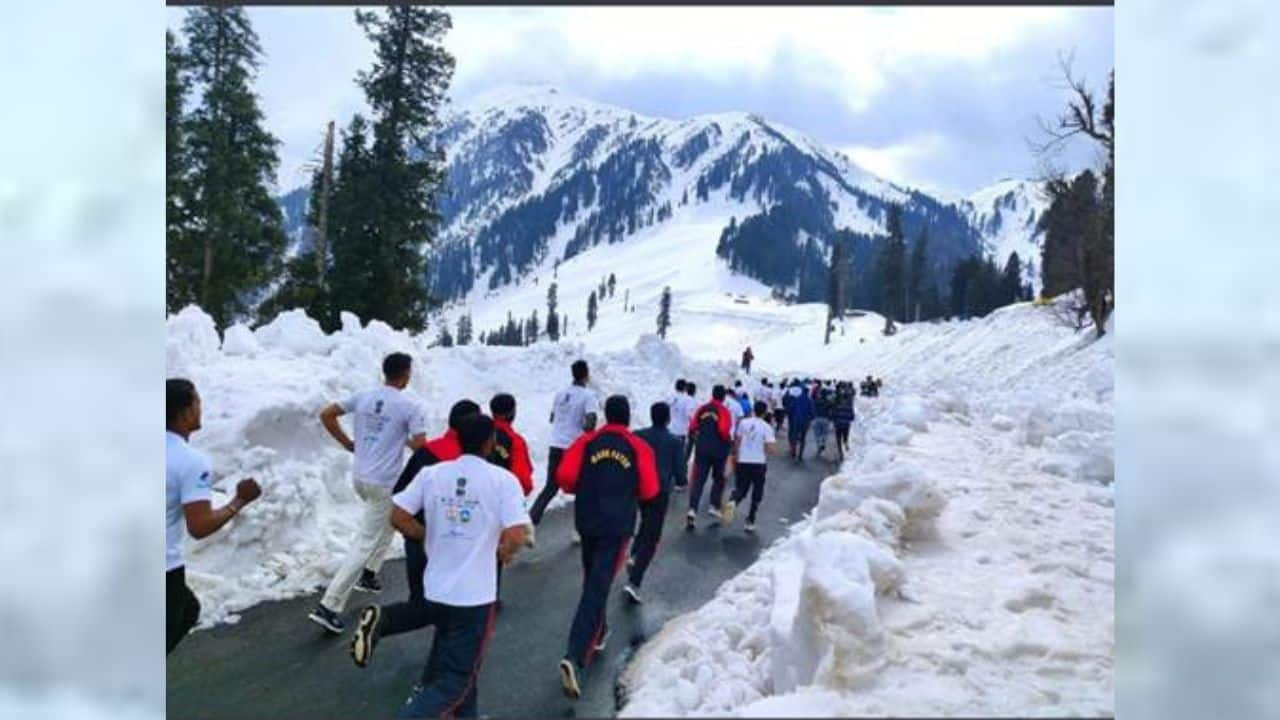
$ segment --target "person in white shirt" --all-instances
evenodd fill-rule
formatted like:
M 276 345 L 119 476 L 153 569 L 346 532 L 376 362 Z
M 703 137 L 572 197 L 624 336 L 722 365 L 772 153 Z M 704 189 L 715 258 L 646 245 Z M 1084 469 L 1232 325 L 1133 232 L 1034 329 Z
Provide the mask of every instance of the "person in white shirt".
M 573 384 L 556 394 L 550 419 L 552 429 L 549 446 L 548 466 L 545 482 L 529 513 L 534 526 L 539 525 L 547 506 L 559 491 L 555 478 L 555 473 L 565 451 L 583 432 L 595 430 L 599 412 L 599 403 L 596 394 L 587 387 L 589 379 L 589 368 L 585 360 L 579 359 L 571 365 Z
M 200 603 L 185 581 L 185 568 L 182 546 L 184 528 L 192 537 L 199 539 L 209 536 L 224 526 L 245 506 L 260 497 L 261 489 L 254 479 L 246 478 L 237 483 L 234 498 L 216 510 L 211 507 L 211 469 L 207 456 L 189 447 L 189 435 L 201 428 L 201 401 L 193 383 L 185 379 L 176 378 L 166 380 L 166 654 L 170 654 L 199 619 Z
M 509 564 L 525 541 L 526 526 L 531 520 L 525 511 L 520 483 L 512 473 L 487 461 L 495 445 L 494 421 L 486 415 L 473 414 L 461 421 L 458 433 L 463 456 L 422 469 L 404 490 L 394 496 L 390 521 L 401 534 L 423 541 L 429 560 L 424 573 L 425 603 L 403 602 L 383 607 L 372 605 L 362 609 L 349 651 L 358 667 L 367 667 L 380 636 L 397 625 L 419 625 L 424 620 L 437 628 L 423 676 L 428 680 L 413 693 L 402 711 L 401 717 L 476 717 L 478 701 L 477 682 L 495 619 L 498 563 Z M 420 511 L 426 523 L 419 523 L 414 516 Z
M 745 419 L 739 424 L 735 433 L 734 457 L 736 464 L 734 491 L 721 510 L 725 526 L 732 522 L 737 506 L 751 491 L 751 503 L 744 530 L 752 534 L 755 530 L 756 514 L 762 498 L 766 475 L 767 458 L 774 450 L 776 439 L 774 428 L 761 418 L 767 410 L 766 402 L 758 401 L 753 405 L 754 415 Z
M 352 469 L 353 487 L 364 508 L 352 545 L 317 607 L 308 615 L 309 619 L 335 635 L 345 630 L 341 618 L 353 589 L 365 592 L 378 592 L 381 588 L 376 576 L 393 535 L 387 519 L 391 510 L 391 492 L 400 472 L 406 447 L 416 450 L 425 444 L 425 419 L 419 405 L 403 392 L 411 377 L 411 357 L 403 353 L 391 353 L 383 360 L 384 385 L 354 395 L 338 403 L 331 403 L 322 410 L 320 418 L 326 430 L 343 447 L 354 454 Z M 345 434 L 337 418 L 348 413 L 354 414 L 354 441 Z
M 670 431 L 680 444 L 680 461 L 677 470 L 676 488 L 687 488 L 688 478 L 687 459 L 690 447 L 687 435 L 689 423 L 696 408 L 696 402 L 688 390 L 693 385 L 682 379 L 678 379 L 675 384 L 675 392 L 668 401 L 671 416 L 669 426 Z

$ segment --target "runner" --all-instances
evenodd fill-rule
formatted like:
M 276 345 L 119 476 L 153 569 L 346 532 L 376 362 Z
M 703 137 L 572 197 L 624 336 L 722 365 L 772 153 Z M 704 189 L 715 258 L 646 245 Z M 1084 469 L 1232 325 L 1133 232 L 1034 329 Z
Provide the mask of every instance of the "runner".
M 834 410 L 834 401 L 831 389 L 822 383 L 815 387 L 814 398 L 814 418 L 812 422 L 812 427 L 816 448 L 815 457 L 822 457 L 825 452 L 827 442 L 832 430 L 832 417 Z
M 686 383 L 686 391 L 689 399 L 687 407 L 691 408 L 689 415 L 691 422 L 694 410 L 695 412 L 697 408 L 697 385 L 691 381 Z M 686 445 L 684 451 L 684 459 L 687 466 L 694 449 L 694 437 L 691 430 L 686 427 Z M 685 485 L 687 486 L 689 480 L 686 474 Z
M 582 433 L 594 430 L 597 423 L 598 401 L 594 392 L 587 388 L 589 369 L 585 360 L 579 359 L 571 365 L 573 383 L 567 388 L 559 392 L 554 400 L 550 421 L 552 425 L 546 481 L 529 514 L 535 526 L 540 523 L 547 506 L 557 493 L 556 470 L 565 451 Z M 576 530 L 573 536 L 575 544 L 579 539 Z
M 802 462 L 806 436 L 814 413 L 814 407 L 812 399 L 798 379 L 788 392 L 789 402 L 787 413 L 788 431 L 791 459 Z
M 652 404 L 650 411 L 651 425 L 634 433 L 653 449 L 660 488 L 658 495 L 652 500 L 640 505 L 640 526 L 634 542 L 628 564 L 629 570 L 628 582 L 623 589 L 629 599 L 636 604 L 642 601 L 639 592 L 646 571 L 656 553 L 661 537 L 671 489 L 682 476 L 683 450 L 682 440 L 667 430 L 671 420 L 671 411 L 665 402 Z
M 492 398 L 489 405 L 495 427 L 495 440 L 493 452 L 488 456 L 488 460 L 495 465 L 511 472 L 519 481 L 523 496 L 527 497 L 532 492 L 532 466 L 526 441 L 512 428 L 516 413 L 516 402 L 514 397 L 507 393 L 499 393 Z M 502 611 L 501 588 L 502 564 L 498 564 L 497 592 L 499 596 L 495 602 L 495 607 L 498 612 Z
M 754 358 L 751 348 L 747 346 L 743 353 L 741 366 L 745 373 L 750 374 L 751 365 Z
M 707 472 L 710 471 L 713 480 L 711 489 L 710 512 L 717 519 L 721 518 L 720 504 L 724 488 L 725 476 L 725 464 L 730 452 L 732 416 L 723 402 L 727 392 L 722 385 L 715 385 L 712 392 L 712 400 L 700 407 L 695 413 L 689 428 L 696 448 L 689 509 L 686 515 L 687 529 L 694 529 Z
M 183 526 L 196 539 L 207 537 L 222 528 L 245 506 L 257 499 L 262 492 L 258 484 L 252 477 L 240 480 L 230 501 L 214 511 L 211 501 L 211 470 L 208 458 L 188 445 L 190 435 L 201 428 L 201 400 L 192 382 L 185 379 L 167 379 L 166 384 L 166 655 L 172 652 L 198 620 L 201 607 L 198 599 L 186 584 L 182 544 Z
M 383 607 L 374 604 L 363 609 L 349 649 L 357 666 L 367 667 L 378 642 L 397 626 L 434 624 L 436 631 L 424 669 L 422 687 L 416 688 L 401 712 L 401 717 L 475 717 L 478 713 L 478 681 L 488 641 L 494 628 L 497 564 L 510 562 L 524 542 L 525 527 L 529 522 L 515 476 L 486 461 L 495 444 L 493 419 L 473 413 L 465 417 L 456 431 L 464 454 L 455 460 L 442 462 L 418 474 L 408 487 L 394 496 L 391 522 L 400 533 L 424 543 L 431 559 L 424 572 L 425 601 L 420 604 L 405 602 Z M 417 513 L 425 513 L 425 525 L 415 518 Z
M 767 465 L 767 456 L 773 452 L 776 441 L 774 429 L 760 418 L 767 410 L 766 403 L 757 400 L 754 407 L 755 417 L 749 417 L 740 424 L 735 439 L 734 453 L 736 457 L 735 489 L 730 500 L 726 501 L 723 511 L 725 525 L 732 523 L 737 507 L 750 491 L 751 503 L 745 527 L 746 532 L 754 534 L 756 515 L 763 494 Z
M 675 486 L 678 490 L 686 488 L 688 483 L 687 468 L 688 424 L 697 405 L 688 391 L 690 384 L 683 379 L 676 380 L 675 391 L 668 403 L 670 411 L 670 424 L 669 431 L 676 439 L 679 444 L 680 452 L 680 460 Z
M 606 605 L 613 579 L 623 562 L 636 523 L 637 501 L 648 502 L 659 494 L 659 484 L 653 453 L 647 444 L 628 430 L 630 417 L 629 404 L 625 396 L 615 395 L 607 399 L 604 407 L 606 424 L 599 430 L 580 436 L 565 452 L 554 479 L 566 493 L 576 494 L 574 509 L 575 525 L 582 538 L 583 589 L 570 632 L 566 654 L 559 664 L 562 687 L 567 697 L 576 698 L 581 695 L 578 674 L 589 666 L 595 654 L 606 646 L 609 634 L 606 616 Z
M 323 426 L 338 444 L 354 454 L 352 481 L 356 495 L 363 502 L 363 511 L 351 547 L 320 601 L 308 618 L 331 633 L 338 634 L 345 630 L 341 617 L 353 589 L 375 593 L 382 590 L 376 576 L 392 537 L 392 530 L 388 523 L 392 491 L 406 445 L 416 450 L 425 444 L 425 420 L 418 405 L 403 392 L 411 376 L 411 357 L 397 351 L 386 356 L 382 365 L 385 385 L 358 393 L 338 403 L 331 403 L 319 413 Z M 355 442 L 347 436 L 337 418 L 348 413 L 354 414 Z

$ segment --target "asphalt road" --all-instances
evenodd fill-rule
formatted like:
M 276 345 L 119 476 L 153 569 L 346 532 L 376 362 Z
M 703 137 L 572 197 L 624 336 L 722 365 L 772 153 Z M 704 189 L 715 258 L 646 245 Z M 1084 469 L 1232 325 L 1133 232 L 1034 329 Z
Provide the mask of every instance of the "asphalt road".
M 799 465 L 784 457 L 772 457 L 755 535 L 744 533 L 745 506 L 730 528 L 721 527 L 704 512 L 695 531 L 685 531 L 688 492 L 674 492 L 658 553 L 644 581 L 642 605 L 632 606 L 621 592 L 626 570 L 618 574 L 608 609 L 612 638 L 580 680 L 584 695 L 574 702 L 563 697 L 557 671 L 581 589 L 582 573 L 578 548 L 569 544 L 573 513 L 566 508 L 548 512 L 537 532 L 537 548 L 524 550 L 515 563 L 504 571 L 501 595 L 504 605 L 486 655 L 479 683 L 479 711 L 484 717 L 507 718 L 613 717 L 617 711 L 616 680 L 634 650 L 672 617 L 695 609 L 711 598 L 720 584 L 751 564 L 760 552 L 816 504 L 820 481 L 835 470 L 835 463 L 809 459 Z M 397 603 L 407 595 L 403 561 L 386 562 L 380 576 L 385 589 L 376 597 L 355 592 L 346 616 L 347 634 L 331 636 L 305 618 L 323 589 L 307 597 L 262 604 L 244 612 L 239 623 L 191 634 L 167 659 L 167 715 L 171 718 L 305 718 L 395 717 L 417 679 L 428 654 L 432 630 L 390 638 L 379 644 L 371 666 L 357 669 L 347 651 L 357 609 L 369 602 Z

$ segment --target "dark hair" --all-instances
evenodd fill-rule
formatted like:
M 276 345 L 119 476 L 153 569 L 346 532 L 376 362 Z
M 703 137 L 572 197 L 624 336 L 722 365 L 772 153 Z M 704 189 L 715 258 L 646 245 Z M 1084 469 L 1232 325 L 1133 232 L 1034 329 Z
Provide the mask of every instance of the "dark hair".
M 406 375 L 410 370 L 412 361 L 410 355 L 399 352 L 395 352 L 385 356 L 382 366 L 384 378 L 388 380 L 393 380 L 398 379 Z
M 769 381 L 770 380 L 766 377 L 762 377 L 761 381 L 762 383 L 763 384 L 768 385 Z
M 468 399 L 463 399 L 455 403 L 452 407 L 449 414 L 448 424 L 450 428 L 456 431 L 460 429 L 462 422 L 467 416 L 480 413 L 482 408 L 476 403 Z
M 712 390 L 712 397 L 716 400 L 724 400 L 726 393 L 726 388 L 722 385 L 715 385 Z
M 573 379 L 576 381 L 580 381 L 585 380 L 588 376 L 589 371 L 587 362 L 585 360 L 579 359 L 572 364 L 571 368 Z
M 687 382 L 685 387 L 687 394 L 691 396 L 695 396 L 697 387 L 695 383 L 691 382 Z
M 625 396 L 621 395 L 612 395 L 605 401 L 604 411 L 606 422 L 610 424 L 629 425 L 630 419 L 630 413 L 629 402 Z
M 657 427 L 667 427 L 670 422 L 670 408 L 668 404 L 664 402 L 656 402 L 651 405 L 650 412 L 650 416 L 652 424 Z
M 742 382 L 740 380 L 736 380 L 734 386 L 736 388 L 738 388 L 742 386 Z
M 676 380 L 675 385 L 675 390 L 678 392 L 684 391 L 686 388 L 686 381 L 682 378 Z
M 767 412 L 768 408 L 767 404 L 763 401 L 756 401 L 753 406 L 754 414 L 758 417 L 763 417 Z
M 508 393 L 499 393 L 492 398 L 489 404 L 490 412 L 494 418 L 501 417 L 506 418 L 511 416 L 514 412 L 516 408 L 516 402 L 514 397 Z
M 194 404 L 197 394 L 194 384 L 189 380 L 180 378 L 166 379 L 166 403 L 167 407 L 166 424 L 170 424 L 181 414 Z
M 494 422 L 489 416 L 476 412 L 463 417 L 457 429 L 460 445 L 463 453 L 472 454 L 482 453 L 484 444 L 494 435 Z

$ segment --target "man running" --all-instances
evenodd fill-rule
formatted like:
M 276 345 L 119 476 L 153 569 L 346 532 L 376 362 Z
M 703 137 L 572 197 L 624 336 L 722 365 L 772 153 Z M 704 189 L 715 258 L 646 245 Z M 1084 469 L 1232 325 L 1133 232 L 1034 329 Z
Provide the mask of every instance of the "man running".
M 669 431 L 679 444 L 680 452 L 680 461 L 677 467 L 678 475 L 675 482 L 675 487 L 680 488 L 686 487 L 688 482 L 686 464 L 687 453 L 686 448 L 688 441 L 687 435 L 689 422 L 696 407 L 696 403 L 687 391 L 688 383 L 683 379 L 677 379 L 675 386 L 675 392 L 667 403 L 669 408 L 670 416 Z
M 514 397 L 507 393 L 499 393 L 492 398 L 489 405 L 495 427 L 495 441 L 493 451 L 487 458 L 490 462 L 511 472 L 519 481 L 523 495 L 527 497 L 532 492 L 532 466 L 526 441 L 512 426 L 516 413 L 516 402 Z M 497 592 L 500 597 L 502 564 L 498 564 Z M 498 611 L 502 611 L 502 601 L 499 596 L 494 605 Z
M 843 462 L 845 455 L 848 451 L 849 434 L 851 426 L 855 419 L 854 398 L 854 388 L 850 382 L 843 381 L 838 385 L 833 416 L 835 427 L 836 446 L 838 453 L 838 461 Z
M 246 506 L 260 496 L 262 490 L 253 478 L 239 480 L 231 501 L 214 510 L 211 501 L 211 467 L 207 457 L 189 446 L 189 436 L 201 427 L 201 400 L 192 381 L 174 378 L 166 381 L 166 655 L 172 652 L 198 620 L 201 607 L 198 599 L 185 582 L 185 567 L 182 550 L 183 528 L 195 539 L 207 537 L 222 528 Z
M 418 405 L 402 392 L 411 378 L 411 357 L 397 351 L 386 356 L 382 365 L 384 385 L 358 393 L 338 403 L 331 403 L 320 412 L 321 423 L 338 444 L 354 454 L 352 481 L 356 496 L 364 503 L 361 518 L 350 549 L 319 603 L 307 617 L 331 633 L 340 634 L 345 628 L 341 617 L 353 589 L 376 593 L 382 589 L 376 577 L 392 537 L 392 529 L 387 522 L 390 511 L 392 489 L 401 465 L 406 445 L 416 450 L 425 443 L 425 419 Z M 354 413 L 355 442 L 347 436 L 338 421 L 339 416 Z
M 640 504 L 640 526 L 632 548 L 629 563 L 628 583 L 622 588 L 633 604 L 642 602 L 639 592 L 644 576 L 656 552 L 661 537 L 670 494 L 673 485 L 681 478 L 683 461 L 683 446 L 680 439 L 667 429 L 672 419 L 670 409 L 666 403 L 659 402 L 652 405 L 650 410 L 651 426 L 637 431 L 636 435 L 650 447 L 654 455 L 659 483 L 659 493 L 653 500 Z
M 694 413 L 697 408 L 697 385 L 691 381 L 686 382 L 686 392 L 688 397 L 689 417 L 691 422 Z M 684 459 L 687 466 L 694 449 L 694 438 L 691 431 L 686 427 L 687 436 L 684 452 Z M 686 473 L 685 484 L 687 485 L 688 481 L 688 477 Z
M 701 406 L 694 414 L 689 429 L 696 448 L 689 509 L 686 515 L 687 529 L 694 529 L 707 472 L 712 474 L 710 513 L 717 519 L 721 518 L 720 504 L 724 488 L 725 476 L 725 464 L 729 455 L 732 435 L 730 410 L 724 404 L 726 393 L 724 386 L 715 385 L 712 392 L 712 400 Z
M 815 388 L 814 397 L 814 418 L 812 422 L 813 434 L 816 446 L 816 452 L 815 457 L 822 457 L 825 452 L 826 445 L 832 429 L 832 416 L 834 412 L 834 405 L 831 388 L 824 384 L 820 384 Z
M 593 431 L 597 425 L 598 401 L 594 392 L 587 388 L 589 377 L 589 368 L 585 360 L 579 359 L 571 365 L 573 384 L 556 394 L 550 419 L 552 425 L 546 481 L 530 511 L 530 516 L 535 527 L 540 523 L 547 506 L 557 493 L 556 470 L 566 449 L 583 433 Z M 575 530 L 574 535 L 575 542 L 578 537 Z
M 737 508 L 750 490 L 751 504 L 744 530 L 754 534 L 757 511 L 763 495 L 767 465 L 767 456 L 773 452 L 777 440 L 772 426 L 760 418 L 767 410 L 765 402 L 757 401 L 754 406 L 755 416 L 747 418 L 739 425 L 735 438 L 734 454 L 736 458 L 735 490 L 723 509 L 724 521 L 726 525 L 732 522 Z
M 806 437 L 814 412 L 813 400 L 798 379 L 788 392 L 789 402 L 787 413 L 788 431 L 791 459 L 803 462 L 803 455 Z
M 745 373 L 750 374 L 751 365 L 754 359 L 754 355 L 749 345 L 743 352 L 741 366 Z
M 424 572 L 425 602 L 418 604 L 407 602 L 381 607 L 374 604 L 363 609 L 349 649 L 357 666 L 367 666 L 379 641 L 392 626 L 434 624 L 436 631 L 423 673 L 424 681 L 401 710 L 401 718 L 444 717 L 475 717 L 478 713 L 478 681 L 488 641 L 494 628 L 497 564 L 510 562 L 523 544 L 528 520 L 517 480 L 511 473 L 486 461 L 495 444 L 493 420 L 479 413 L 466 416 L 457 431 L 463 454 L 455 460 L 438 463 L 418 474 L 408 487 L 394 496 L 391 522 L 400 533 L 424 543 L 431 559 Z M 425 524 L 415 518 L 424 512 Z
M 461 456 L 462 450 L 458 434 L 463 422 L 468 416 L 481 413 L 479 405 L 472 400 L 464 399 L 455 403 L 451 408 L 448 419 L 448 428 L 445 433 L 427 442 L 424 446 L 413 453 L 393 487 L 393 494 L 404 490 L 421 471 L 438 463 L 454 460 Z M 423 543 L 419 540 L 404 535 L 405 569 L 410 602 L 421 604 L 426 601 L 422 584 L 427 558 Z M 424 627 L 420 625 L 399 630 L 394 634 Z M 415 518 L 420 522 L 425 522 L 425 516 L 420 515 Z
M 566 493 L 577 494 L 574 506 L 575 525 L 581 536 L 581 548 L 584 576 L 582 592 L 571 627 L 566 654 L 559 664 L 562 687 L 567 697 L 576 698 L 581 694 L 578 674 L 589 666 L 596 653 L 605 648 L 609 635 L 606 614 L 607 601 L 613 580 L 623 561 L 636 523 L 637 501 L 648 502 L 659 494 L 659 483 L 653 453 L 647 444 L 628 430 L 630 415 L 629 404 L 625 396 L 615 395 L 607 399 L 604 407 L 606 424 L 599 430 L 582 435 L 566 450 L 554 479 Z

